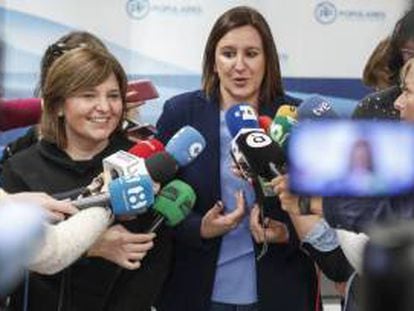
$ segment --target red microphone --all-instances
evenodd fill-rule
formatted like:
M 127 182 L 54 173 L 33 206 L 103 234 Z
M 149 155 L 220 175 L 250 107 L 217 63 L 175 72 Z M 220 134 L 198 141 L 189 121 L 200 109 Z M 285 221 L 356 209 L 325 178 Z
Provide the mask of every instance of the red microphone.
M 164 145 L 163 143 L 158 140 L 154 138 L 147 140 L 141 141 L 136 144 L 128 150 L 128 153 L 132 154 L 139 157 L 146 159 L 155 154 L 161 152 L 165 150 Z
M 260 128 L 264 130 L 267 134 L 268 132 L 272 122 L 272 119 L 270 117 L 266 116 L 259 116 L 258 121 Z
M 41 115 L 41 100 L 37 98 L 32 98 L 28 99 L 1 100 L 0 101 L 0 131 L 4 131 L 16 128 L 32 125 L 39 123 Z

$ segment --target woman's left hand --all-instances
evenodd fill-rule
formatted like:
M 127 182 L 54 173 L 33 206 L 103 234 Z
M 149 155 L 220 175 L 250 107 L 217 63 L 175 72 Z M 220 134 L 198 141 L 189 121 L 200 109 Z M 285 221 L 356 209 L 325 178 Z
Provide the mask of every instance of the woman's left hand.
M 250 230 L 256 243 L 264 243 L 265 241 L 269 243 L 287 243 L 289 239 L 289 233 L 286 225 L 282 222 L 265 217 L 264 221 L 264 225 L 260 224 L 260 212 L 259 208 L 256 204 L 251 212 L 250 217 Z

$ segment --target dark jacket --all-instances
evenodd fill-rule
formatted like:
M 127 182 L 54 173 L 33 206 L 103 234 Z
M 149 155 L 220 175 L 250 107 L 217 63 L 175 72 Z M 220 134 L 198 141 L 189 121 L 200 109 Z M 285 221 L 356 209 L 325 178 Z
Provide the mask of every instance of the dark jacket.
M 110 310 L 149 310 L 157 296 L 168 270 L 168 265 L 170 258 L 170 243 L 162 230 L 158 235 L 154 247 L 145 258 L 140 269 L 123 273 L 121 282 L 114 284 L 118 269 L 117 265 L 100 258 L 83 258 L 60 273 L 50 276 L 31 273 L 29 292 L 29 311 L 57 311 L 60 300 L 63 304 L 62 310 L 79 311 L 102 310 L 105 301 L 114 307 Z M 92 159 L 87 161 L 73 161 L 62 151 L 53 144 L 42 141 L 18 153 L 6 161 L 4 168 L 4 189 L 10 192 L 27 191 L 43 191 L 50 194 L 64 192 L 88 185 L 94 177 L 102 171 L 102 159 L 120 150 L 128 150 L 132 143 L 121 137 L 115 137 L 107 148 Z M 154 219 L 153 213 L 146 213 L 135 220 L 122 224 L 132 232 L 144 232 L 149 228 Z M 12 310 L 22 310 L 23 293 L 22 286 L 12 297 Z M 108 293 L 109 288 L 114 288 L 109 297 Z
M 385 119 L 398 120 L 400 115 L 398 110 L 394 109 L 394 102 L 402 92 L 399 86 L 393 86 L 384 90 L 372 93 L 363 98 L 353 111 L 352 118 L 355 119 L 360 119 L 381 120 Z
M 157 311 L 208 311 L 213 287 L 217 260 L 220 248 L 221 238 L 203 239 L 200 235 L 201 220 L 203 216 L 221 196 L 220 183 L 220 169 L 219 106 L 217 101 L 209 101 L 201 90 L 177 96 L 167 101 L 157 125 L 160 138 L 165 144 L 175 132 L 185 125 L 192 125 L 206 138 L 207 147 L 195 161 L 181 170 L 180 178 L 191 185 L 197 194 L 197 201 L 192 214 L 175 230 L 175 249 L 171 274 L 164 289 Z M 299 244 L 294 230 L 288 215 L 281 210 L 279 201 L 274 198 L 269 198 L 264 201 L 265 214 L 275 219 L 282 221 L 288 225 L 291 238 L 290 244 L 270 244 L 268 252 L 261 260 L 257 262 L 258 300 L 260 311 L 288 310 L 314 310 L 317 293 L 316 277 L 313 261 L 298 248 Z M 273 117 L 279 106 L 288 103 L 295 104 L 296 100 L 286 96 L 280 98 L 274 103 L 261 106 L 260 114 Z M 255 244 L 257 254 L 260 250 L 260 246 Z
M 323 203 L 323 213 L 326 220 L 331 227 L 345 229 L 357 232 L 366 231 L 370 225 L 374 223 L 405 219 L 414 219 L 414 194 L 390 198 L 324 198 Z

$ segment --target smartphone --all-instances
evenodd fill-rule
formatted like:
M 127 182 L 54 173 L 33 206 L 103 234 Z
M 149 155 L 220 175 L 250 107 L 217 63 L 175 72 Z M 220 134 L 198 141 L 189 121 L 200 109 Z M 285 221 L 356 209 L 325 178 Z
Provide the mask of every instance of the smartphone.
M 159 95 L 154 85 L 150 80 L 146 79 L 139 79 L 141 80 L 130 81 L 128 84 L 127 93 L 127 97 L 126 99 L 128 103 L 137 103 L 148 100 L 157 98 L 160 96 Z
M 371 196 L 392 196 L 401 195 L 414 189 L 414 129 L 412 125 L 396 121 L 392 122 L 366 121 L 321 121 L 300 123 L 291 133 L 288 151 L 290 191 L 301 195 L 362 197 Z
M 157 132 L 156 127 L 148 123 L 145 124 L 140 124 L 132 126 L 126 129 L 126 134 L 128 138 L 134 141 L 138 141 L 143 140 L 150 138 L 152 138 Z

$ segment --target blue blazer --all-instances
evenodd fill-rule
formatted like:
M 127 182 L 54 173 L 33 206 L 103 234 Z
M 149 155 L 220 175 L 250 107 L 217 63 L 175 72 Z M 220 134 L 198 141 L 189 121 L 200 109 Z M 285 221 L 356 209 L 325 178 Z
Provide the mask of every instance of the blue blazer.
M 206 139 L 207 147 L 195 161 L 181 170 L 179 178 L 191 185 L 197 194 L 197 201 L 192 213 L 185 221 L 176 228 L 174 237 L 175 247 L 171 272 L 159 301 L 158 307 L 160 311 L 209 311 L 210 302 L 214 281 L 216 265 L 222 238 L 204 239 L 200 236 L 201 218 L 221 197 L 220 182 L 220 140 L 219 136 L 220 120 L 219 103 L 215 100 L 209 100 L 202 91 L 195 91 L 176 96 L 166 102 L 157 125 L 159 139 L 165 143 L 170 139 L 173 134 L 185 125 L 190 125 L 197 129 Z M 313 261 L 299 249 L 299 243 L 294 229 L 287 214 L 281 210 L 279 201 L 274 198 L 269 198 L 264 201 L 265 215 L 286 223 L 290 232 L 290 242 L 286 244 L 271 244 L 267 254 L 257 264 L 257 282 L 259 311 L 287 310 L 292 311 L 299 310 L 314 310 L 317 293 L 317 283 Z M 273 117 L 281 104 L 297 104 L 297 100 L 287 96 L 282 96 L 274 103 L 260 106 L 260 114 Z M 256 244 L 256 253 L 260 252 L 260 246 Z

